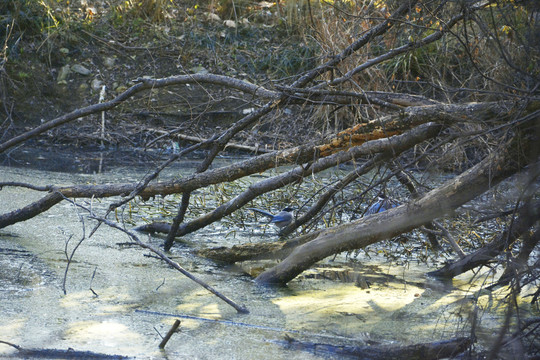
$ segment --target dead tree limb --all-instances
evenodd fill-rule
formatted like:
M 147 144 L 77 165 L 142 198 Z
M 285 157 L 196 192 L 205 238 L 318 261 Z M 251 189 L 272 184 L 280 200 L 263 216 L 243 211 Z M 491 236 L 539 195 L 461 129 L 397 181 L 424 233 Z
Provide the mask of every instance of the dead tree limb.
M 155 89 L 174 85 L 195 83 L 200 84 L 210 84 L 224 86 L 235 89 L 260 98 L 269 98 L 274 99 L 279 97 L 279 93 L 245 81 L 226 76 L 210 74 L 193 74 L 189 75 L 181 75 L 160 79 L 139 79 L 135 80 L 137 83 L 110 101 L 92 105 L 74 111 L 44 123 L 24 133 L 14 137 L 0 144 L 0 153 L 31 138 L 43 133 L 54 128 L 82 117 L 109 110 L 116 107 L 129 98 L 142 91 L 151 89 Z
M 531 228 L 540 218 L 540 201 L 532 203 L 527 203 L 519 209 L 517 218 L 510 225 L 507 229 L 494 240 L 483 247 L 455 262 L 446 265 L 440 269 L 427 274 L 431 276 L 441 278 L 452 278 L 467 271 L 486 264 L 493 261 L 495 257 L 499 255 L 521 236 Z
M 436 189 L 429 192 L 420 198 L 411 202 L 383 212 L 360 219 L 351 223 L 335 227 L 320 233 L 316 239 L 298 247 L 285 259 L 277 265 L 259 275 L 256 279 L 259 283 L 269 283 L 284 284 L 291 280 L 316 262 L 336 253 L 358 249 L 409 231 L 430 221 L 449 213 L 459 206 L 469 201 L 518 171 L 527 164 L 515 161 L 518 157 L 518 140 L 514 139 L 508 146 L 492 153 L 475 166 Z
M 250 243 L 235 245 L 231 248 L 221 247 L 198 250 L 198 254 L 215 261 L 229 264 L 249 260 L 272 259 L 282 259 L 291 253 L 295 248 L 316 238 L 316 237 L 325 230 L 320 230 L 291 239 L 283 240 L 266 243 Z
M 168 137 L 185 141 L 204 144 L 210 140 L 195 136 L 191 136 L 183 134 L 174 133 L 174 132 L 156 129 L 146 129 L 157 134 Z M 254 153 L 254 154 L 261 153 L 268 153 L 275 150 L 262 147 L 245 145 L 236 143 L 229 143 L 226 145 L 226 149 L 234 149 Z
M 540 242 L 540 229 L 537 228 L 533 234 L 524 233 L 522 236 L 524 239 L 520 250 L 517 256 L 510 259 L 506 266 L 505 270 L 496 283 L 487 287 L 490 289 L 500 286 L 508 285 L 513 279 L 518 279 L 527 273 L 527 264 L 530 255 L 533 250 Z
M 172 327 L 171 327 L 166 335 L 160 343 L 159 346 L 160 349 L 164 349 L 167 343 L 170 339 L 174 333 L 178 328 L 181 322 L 179 321 L 181 320 L 176 319 Z
M 149 184 L 140 190 L 137 183 L 129 183 L 94 185 L 54 186 L 44 187 L 43 191 L 53 191 L 41 199 L 21 209 L 0 215 L 0 229 L 18 222 L 27 220 L 50 208 L 62 200 L 62 196 L 54 193 L 59 193 L 68 198 L 94 197 L 101 198 L 115 196 L 127 196 L 135 191 L 144 199 L 157 195 L 165 195 L 182 193 L 191 191 L 214 184 L 231 181 L 278 166 L 293 164 L 301 164 L 309 162 L 318 157 L 319 146 L 305 145 L 298 147 L 261 155 L 257 157 L 239 162 L 231 165 L 182 178 L 169 181 Z M 365 154 L 384 150 L 384 142 L 375 142 L 366 148 Z M 342 163 L 350 159 L 350 154 L 344 153 Z M 0 187 L 13 185 L 11 183 L 0 183 Z
M 16 210 L 0 215 L 0 228 L 1 228 L 20 222 L 28 220 L 49 209 L 63 200 L 64 198 L 60 192 L 51 192 L 40 199 L 26 206 Z
M 136 183 L 129 183 L 94 185 L 54 186 L 43 187 L 42 190 L 52 192 L 43 198 L 21 209 L 0 215 L 0 228 L 29 219 L 46 210 L 62 200 L 62 196 L 53 194 L 59 193 L 68 198 L 92 197 L 99 198 L 139 194 L 143 199 L 158 195 L 166 195 L 188 192 L 214 184 L 231 181 L 278 166 L 294 164 L 302 164 L 340 152 L 347 153 L 349 149 L 377 139 L 382 139 L 397 134 L 401 134 L 417 126 L 430 122 L 434 122 L 446 125 L 460 123 L 464 121 L 482 122 L 495 116 L 499 119 L 508 117 L 514 110 L 510 103 L 489 103 L 479 104 L 474 103 L 459 105 L 437 105 L 408 108 L 404 113 L 396 114 L 353 127 L 340 133 L 334 138 L 321 145 L 305 145 L 261 155 L 229 166 L 203 172 L 182 178 L 156 183 L 147 183 L 141 187 Z M 256 119 L 256 115 L 251 115 L 241 120 L 231 129 L 218 138 L 214 150 L 201 167 L 208 165 L 216 154 L 227 144 L 233 134 Z M 274 108 L 276 102 L 259 109 L 262 114 Z M 12 183 L 0 183 L 0 187 L 12 185 Z M 375 145 L 373 153 L 378 151 Z
M 392 166 L 394 175 L 397 180 L 408 190 L 413 198 L 417 198 L 421 196 L 422 192 L 418 190 L 416 186 L 415 181 L 412 176 L 411 176 L 402 169 L 396 166 Z M 436 225 L 435 220 L 431 223 L 424 224 L 425 231 L 424 231 L 433 249 L 442 249 L 438 241 L 436 236 L 433 231 Z

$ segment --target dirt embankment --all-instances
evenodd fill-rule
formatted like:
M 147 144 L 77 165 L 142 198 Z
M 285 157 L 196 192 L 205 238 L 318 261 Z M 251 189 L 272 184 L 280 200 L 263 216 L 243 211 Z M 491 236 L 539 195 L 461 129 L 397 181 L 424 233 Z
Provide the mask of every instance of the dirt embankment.
M 176 13 L 177 18 L 155 24 L 147 22 L 125 22 L 117 26 L 104 16 L 85 26 L 61 26 L 36 34 L 11 34 L 7 42 L 8 47 L 2 69 L 3 111 L 10 125 L 2 131 L 6 137 L 24 127 L 31 127 L 83 107 L 112 99 L 133 85 L 135 79 L 146 77 L 159 78 L 175 75 L 206 72 L 226 75 L 271 87 L 270 79 L 286 76 L 313 65 L 299 60 L 298 48 L 307 48 L 300 37 L 288 36 L 283 27 L 259 21 L 240 19 L 234 25 L 187 6 L 185 14 Z M 174 131 L 191 136 L 206 137 L 240 119 L 248 110 L 259 105 L 226 88 L 208 88 L 190 84 L 143 92 L 105 114 L 106 142 L 112 145 L 144 146 L 160 136 L 152 130 Z M 40 143 L 55 144 L 92 145 L 101 141 L 102 115 L 96 114 L 75 121 L 47 133 Z M 242 134 L 238 142 L 276 146 L 290 138 L 290 130 L 269 120 Z M 282 116 L 289 116 L 293 113 L 288 109 Z M 190 18 L 187 14 L 190 9 L 194 12 Z

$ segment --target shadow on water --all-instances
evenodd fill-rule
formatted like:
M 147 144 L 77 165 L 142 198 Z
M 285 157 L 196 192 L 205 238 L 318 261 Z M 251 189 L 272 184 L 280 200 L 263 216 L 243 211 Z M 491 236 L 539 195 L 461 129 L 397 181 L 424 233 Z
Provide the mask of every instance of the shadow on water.
M 133 148 L 124 149 L 92 147 L 78 148 L 63 146 L 56 146 L 48 149 L 27 147 L 18 148 L 7 153 L 0 154 L 0 166 L 31 169 L 56 172 L 84 174 L 100 174 L 118 170 L 119 167 L 135 167 L 141 170 L 161 163 L 171 155 L 173 148 L 155 149 Z M 176 167 L 196 168 L 198 161 L 205 155 L 200 151 L 196 151 L 187 156 L 183 157 L 181 161 L 177 162 Z M 238 156 L 236 153 L 231 156 Z
M 408 344 L 441 340 L 459 336 L 469 336 L 473 314 L 482 311 L 476 334 L 486 346 L 500 325 L 505 310 L 494 305 L 493 298 L 504 299 L 505 292 L 489 294 L 490 299 L 470 298 L 482 283 L 469 283 L 470 277 L 463 276 L 447 284 L 426 278 L 424 274 L 433 269 L 425 264 L 411 262 L 399 265 L 381 255 L 349 257 L 345 254 L 322 261 L 283 288 L 260 287 L 252 281 L 252 275 L 272 263 L 247 262 L 233 266 L 221 266 L 194 254 L 203 247 L 223 246 L 274 239 L 275 233 L 234 229 L 234 236 L 229 236 L 231 224 L 222 222 L 185 237 L 173 247 L 170 256 L 186 269 L 238 303 L 246 306 L 251 313 L 240 314 L 202 288 L 137 247 L 124 245 L 130 240 L 121 232 L 102 226 L 91 239 L 84 238 L 93 227 L 89 220 L 81 220 L 80 214 L 70 203 L 62 203 L 33 219 L 0 230 L 0 304 L 1 310 L 0 339 L 29 348 L 68 349 L 149 359 L 208 358 L 231 359 L 313 359 L 334 358 L 327 352 L 307 351 L 283 346 L 289 340 L 352 346 Z M 77 155 L 58 168 L 64 172 L 38 170 L 24 167 L 4 167 L 0 169 L 2 181 L 32 181 L 35 185 L 88 182 L 88 176 L 79 170 L 67 175 L 66 170 L 76 169 Z M 35 194 L 15 188 L 4 188 L 0 193 L 0 212 L 5 213 L 35 200 Z M 103 182 L 143 176 L 146 170 L 121 164 L 110 165 L 109 171 L 92 177 Z M 164 350 L 158 350 L 158 343 L 177 317 L 181 322 L 180 331 L 174 334 Z M 66 281 L 66 296 L 62 290 L 62 282 L 67 263 L 66 253 L 71 254 L 79 240 L 83 240 L 74 255 Z M 14 354 L 14 349 L 0 344 L 0 356 Z M 97 212 L 106 210 L 109 204 L 105 201 L 92 204 Z M 163 243 L 163 238 L 143 238 L 159 248 Z M 97 165 L 80 160 L 83 169 L 95 169 Z M 11 160 L 24 165 L 24 157 L 16 158 L 12 155 Z M 141 214 L 136 214 L 134 223 L 142 223 Z M 124 155 L 107 154 L 117 160 Z M 47 159 L 51 152 L 40 155 Z

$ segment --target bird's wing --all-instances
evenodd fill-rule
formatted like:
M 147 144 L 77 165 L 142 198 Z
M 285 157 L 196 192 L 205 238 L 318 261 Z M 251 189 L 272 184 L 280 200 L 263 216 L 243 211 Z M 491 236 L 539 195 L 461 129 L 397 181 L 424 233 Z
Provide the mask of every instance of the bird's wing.
M 385 210 L 381 203 L 377 202 L 376 202 L 369 207 L 365 214 L 366 215 L 370 215 L 384 211 L 386 211 Z
M 271 221 L 273 223 L 291 221 L 292 219 L 292 214 L 291 214 L 288 212 L 281 212 L 274 216 L 273 217 Z
M 251 211 L 257 212 L 272 219 L 274 218 L 274 215 L 264 210 L 259 209 L 255 208 L 246 208 L 249 210 L 253 210 Z

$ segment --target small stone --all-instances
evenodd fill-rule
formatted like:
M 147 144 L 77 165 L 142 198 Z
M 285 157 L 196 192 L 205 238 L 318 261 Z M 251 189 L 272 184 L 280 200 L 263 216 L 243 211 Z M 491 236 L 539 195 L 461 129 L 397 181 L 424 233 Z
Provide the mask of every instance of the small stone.
M 106 57 L 104 60 L 104 64 L 106 68 L 111 69 L 113 67 L 114 67 L 116 59 L 111 57 Z
M 205 74 L 209 73 L 207 69 L 202 66 L 195 66 L 190 69 L 192 73 L 201 74 Z
M 60 48 L 59 51 L 61 54 L 65 56 L 69 54 L 69 49 L 65 48 Z
M 82 75 L 85 76 L 91 75 L 92 71 L 83 66 L 79 64 L 76 64 L 71 67 L 71 69 L 72 71 Z
M 92 80 L 91 85 L 92 90 L 96 91 L 100 91 L 101 89 L 102 81 L 96 78 Z
M 235 21 L 231 20 L 225 20 L 224 23 L 225 26 L 231 28 L 236 28 L 237 26 Z
M 57 83 L 59 84 L 63 84 L 67 83 L 67 78 L 71 71 L 70 66 L 68 65 L 64 65 L 60 70 L 57 77 Z

